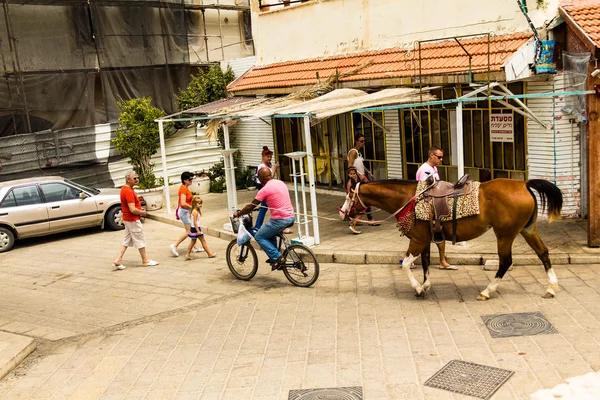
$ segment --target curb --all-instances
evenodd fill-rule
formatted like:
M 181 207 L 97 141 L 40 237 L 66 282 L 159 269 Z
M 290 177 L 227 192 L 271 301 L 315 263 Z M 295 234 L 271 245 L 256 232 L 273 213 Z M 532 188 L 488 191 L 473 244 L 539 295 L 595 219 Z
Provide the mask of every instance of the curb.
M 375 252 L 320 249 L 317 245 L 313 250 L 319 262 L 326 263 L 365 264 L 398 264 L 402 252 L 391 252 L 387 251 Z M 498 257 L 497 253 L 464 254 L 446 253 L 452 265 L 476 265 L 485 266 L 487 261 L 493 261 L 497 263 Z M 550 260 L 553 265 L 570 264 L 600 264 L 600 255 L 560 253 L 550 255 Z M 533 255 L 513 255 L 513 266 L 543 265 L 537 256 Z M 231 232 L 205 226 L 204 231 L 207 235 L 229 241 L 235 239 L 237 235 Z M 158 215 L 148 214 L 146 218 L 169 224 L 174 226 L 181 227 L 181 223 L 168 217 Z M 439 262 L 439 256 L 434 256 L 433 251 L 430 260 L 432 265 L 436 266 Z M 418 256 L 414 263 L 420 266 L 422 260 Z
M 10 372 L 30 354 L 37 348 L 36 343 L 33 338 L 5 332 L 0 332 L 0 379 L 6 376 Z

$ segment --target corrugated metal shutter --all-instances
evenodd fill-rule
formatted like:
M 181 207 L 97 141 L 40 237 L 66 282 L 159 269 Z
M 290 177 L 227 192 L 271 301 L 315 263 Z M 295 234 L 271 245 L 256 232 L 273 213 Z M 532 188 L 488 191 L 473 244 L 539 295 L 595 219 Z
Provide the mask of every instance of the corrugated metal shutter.
M 181 129 L 165 140 L 166 152 L 169 180 L 173 184 L 180 184 L 180 174 L 185 171 L 196 171 L 207 170 L 214 164 L 221 161 L 220 147 L 214 142 L 210 142 L 203 137 L 197 137 L 195 128 Z M 97 168 L 107 169 L 104 167 L 93 167 L 76 170 L 66 175 L 70 178 L 82 183 L 98 187 L 117 186 L 123 186 L 125 173 L 132 168 L 126 159 L 122 158 L 108 163 L 109 181 L 107 176 L 99 176 Z M 99 154 L 103 154 L 107 151 L 109 144 L 111 156 L 115 150 L 109 142 L 110 132 L 103 135 L 98 135 L 97 140 Z M 158 177 L 162 177 L 162 163 L 159 150 L 151 159 L 155 164 L 154 174 Z
M 238 59 L 230 60 L 228 62 L 232 69 L 234 73 L 236 78 L 240 77 L 242 75 L 253 66 L 255 65 L 256 61 L 256 56 L 247 57 Z
M 529 179 L 545 179 L 553 182 L 563 191 L 564 201 L 562 212 L 563 216 L 575 217 L 581 214 L 580 207 L 580 145 L 579 128 L 572 117 L 561 110 L 565 105 L 565 98 L 540 98 L 528 99 L 527 105 L 533 112 L 551 127 L 546 130 L 529 117 L 527 122 L 528 136 L 528 173 Z M 555 91 L 562 91 L 564 87 L 564 75 L 560 73 L 544 81 L 527 83 L 527 93 L 545 93 Z
M 261 154 L 263 146 L 268 146 L 272 151 L 274 148 L 274 140 L 271 118 L 262 118 L 270 124 L 268 124 L 261 120 L 255 120 L 241 121 L 234 126 L 231 131 L 235 136 L 233 147 L 239 150 L 235 155 L 238 165 L 246 167 L 251 166 L 258 166 L 261 162 Z
M 391 131 L 386 134 L 386 153 L 388 178 L 394 178 L 403 179 L 401 147 L 401 139 L 399 123 L 399 114 L 397 110 L 386 110 L 384 113 L 384 117 L 385 127 Z

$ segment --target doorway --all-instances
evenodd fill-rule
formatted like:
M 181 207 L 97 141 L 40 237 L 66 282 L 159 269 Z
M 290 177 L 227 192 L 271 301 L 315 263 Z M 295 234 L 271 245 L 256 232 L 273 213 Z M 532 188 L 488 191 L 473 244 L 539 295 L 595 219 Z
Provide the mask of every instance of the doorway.
M 385 179 L 387 175 L 387 168 L 385 146 L 385 133 L 379 125 L 384 126 L 383 112 L 373 112 L 369 114 L 370 119 L 360 114 L 348 113 L 333 116 L 322 121 L 311 127 L 311 142 L 315 163 L 315 176 L 316 184 L 321 187 L 340 189 L 345 187 L 347 164 L 347 153 L 354 145 L 354 138 L 358 133 L 365 135 L 365 144 L 363 156 L 365 160 L 365 166 L 372 172 L 376 179 Z M 290 159 L 284 155 L 286 153 L 305 150 L 302 118 L 276 118 L 274 124 L 274 129 L 276 149 L 276 159 L 280 166 L 280 180 L 291 181 L 291 166 Z M 306 158 L 305 160 L 305 171 L 307 171 Z

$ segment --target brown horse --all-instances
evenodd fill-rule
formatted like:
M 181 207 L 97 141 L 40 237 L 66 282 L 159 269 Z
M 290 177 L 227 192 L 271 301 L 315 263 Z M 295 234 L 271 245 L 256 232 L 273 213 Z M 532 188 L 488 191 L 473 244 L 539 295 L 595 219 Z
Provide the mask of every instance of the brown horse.
M 552 268 L 547 248 L 538 235 L 536 225 L 538 210 L 536 198 L 531 189 L 536 190 L 540 196 L 542 210 L 546 209 L 550 220 L 560 218 L 563 199 L 560 189 L 549 181 L 536 179 L 525 182 L 507 179 L 497 179 L 480 184 L 479 201 L 480 214 L 460 219 L 456 223 L 456 240 L 467 241 L 479 237 L 492 227 L 497 238 L 497 250 L 499 258 L 499 268 L 494 280 L 478 295 L 478 300 L 488 300 L 491 294 L 496 291 L 499 283 L 512 263 L 512 243 L 520 233 L 542 262 L 549 280 L 549 284 L 542 298 L 554 298 L 554 290 L 558 288 L 557 278 Z M 342 209 L 347 219 L 368 207 L 376 207 L 393 214 L 409 203 L 415 195 L 417 183 L 413 181 L 393 180 L 384 180 L 363 184 L 358 186 L 352 196 L 348 198 Z M 429 250 L 432 237 L 430 222 L 415 219 L 411 228 L 406 236 L 411 240 L 402 264 L 408 266 L 421 254 L 424 277 L 423 284 L 419 284 L 408 267 L 404 268 L 413 288 L 419 297 L 431 287 L 429 272 Z M 443 224 L 444 238 L 452 237 L 452 222 L 447 222 Z

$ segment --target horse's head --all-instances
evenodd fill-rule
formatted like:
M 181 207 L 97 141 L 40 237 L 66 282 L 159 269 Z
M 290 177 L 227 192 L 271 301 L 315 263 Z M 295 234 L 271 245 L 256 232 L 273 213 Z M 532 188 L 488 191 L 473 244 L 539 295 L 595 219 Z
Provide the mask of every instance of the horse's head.
M 344 203 L 339 210 L 339 214 L 341 219 L 346 221 L 357 217 L 359 214 L 364 212 L 365 208 L 360 199 L 358 195 L 358 192 L 360 185 L 357 185 L 354 191 L 346 195 L 346 199 Z

